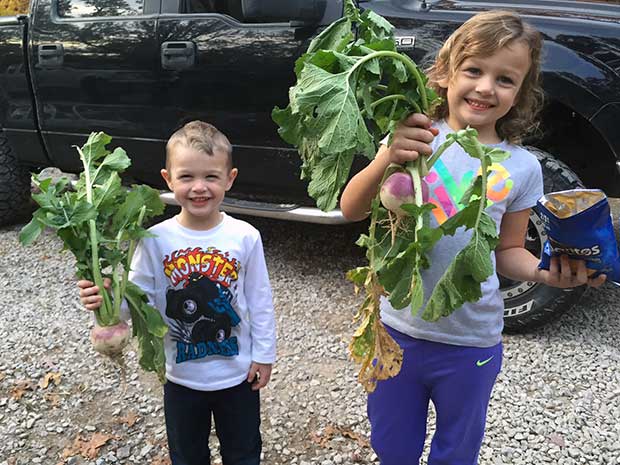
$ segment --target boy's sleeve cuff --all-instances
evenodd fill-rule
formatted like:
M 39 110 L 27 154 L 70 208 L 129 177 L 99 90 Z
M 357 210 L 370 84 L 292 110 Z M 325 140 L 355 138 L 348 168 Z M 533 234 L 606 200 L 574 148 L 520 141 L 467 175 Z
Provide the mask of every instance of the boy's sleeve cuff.
M 271 364 L 275 363 L 276 359 L 276 358 L 275 354 L 274 354 L 270 356 L 263 354 L 252 354 L 252 361 L 256 363 L 267 364 Z

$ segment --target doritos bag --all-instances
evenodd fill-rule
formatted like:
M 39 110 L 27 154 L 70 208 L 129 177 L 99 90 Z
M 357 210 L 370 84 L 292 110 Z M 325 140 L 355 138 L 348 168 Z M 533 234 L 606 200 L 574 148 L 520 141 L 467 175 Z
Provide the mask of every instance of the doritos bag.
M 606 196 L 600 189 L 575 189 L 545 194 L 537 203 L 535 209 L 543 222 L 548 235 L 538 268 L 548 270 L 551 257 L 567 254 L 569 258 L 585 260 L 587 268 L 595 271 L 592 277 L 596 277 L 600 274 L 606 274 L 608 280 L 620 285 L 620 256 L 614 233 L 609 204 Z

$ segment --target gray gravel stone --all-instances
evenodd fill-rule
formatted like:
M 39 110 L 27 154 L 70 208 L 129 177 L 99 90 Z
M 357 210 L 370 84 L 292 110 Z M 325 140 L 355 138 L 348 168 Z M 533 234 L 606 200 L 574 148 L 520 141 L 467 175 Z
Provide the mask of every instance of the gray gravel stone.
M 87 335 L 93 319 L 78 303 L 72 256 L 59 253 L 60 243 L 49 232 L 30 248 L 22 248 L 16 239 L 21 226 L 0 228 L 0 461 L 0 465 L 43 464 L 149 464 L 167 455 L 160 385 L 152 375 L 138 371 L 135 349 L 125 353 L 129 371 L 127 392 L 122 396 L 118 369 L 92 351 Z M 354 328 L 351 317 L 361 301 L 344 277 L 345 271 L 365 262 L 362 252 L 353 244 L 362 226 L 334 227 L 250 219 L 262 232 L 274 294 L 278 327 L 278 358 L 269 387 L 262 393 L 264 465 L 377 464 L 377 457 L 369 447 L 364 390 L 356 383 L 356 367 L 348 358 L 347 345 Z M 493 393 L 480 463 L 491 465 L 589 464 L 620 465 L 620 289 L 606 284 L 600 291 L 589 291 L 581 302 L 561 320 L 531 334 L 505 336 L 505 363 Z M 96 433 L 109 437 L 92 459 L 71 453 L 75 439 L 89 440 Z M 45 389 L 40 383 L 47 373 L 60 373 L 58 385 L 51 381 Z M 431 406 L 426 454 L 434 427 L 434 413 Z M 215 436 L 211 436 L 214 464 L 220 463 Z M 355 434 L 366 442 L 350 439 Z

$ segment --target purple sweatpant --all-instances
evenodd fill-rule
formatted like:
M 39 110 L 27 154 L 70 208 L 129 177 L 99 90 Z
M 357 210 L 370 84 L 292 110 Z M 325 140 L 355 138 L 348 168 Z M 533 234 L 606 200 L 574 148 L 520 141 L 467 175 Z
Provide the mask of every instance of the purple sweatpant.
M 425 441 L 429 400 L 433 402 L 436 413 L 436 430 L 431 443 L 428 465 L 476 465 L 484 433 L 487 409 L 493 386 L 502 364 L 502 344 L 487 348 L 457 346 L 415 339 L 387 327 L 388 331 L 404 351 L 403 363 L 400 373 L 395 377 L 378 382 L 376 390 L 368 396 L 367 408 L 371 427 L 371 443 L 382 465 L 418 465 Z

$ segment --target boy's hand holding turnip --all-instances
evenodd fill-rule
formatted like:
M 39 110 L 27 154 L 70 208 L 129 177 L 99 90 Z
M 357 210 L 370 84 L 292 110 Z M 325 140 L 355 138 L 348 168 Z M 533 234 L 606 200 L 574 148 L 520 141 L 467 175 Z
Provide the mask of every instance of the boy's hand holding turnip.
M 99 308 L 103 301 L 103 297 L 100 293 L 99 287 L 95 285 L 92 281 L 84 280 L 79 280 L 77 284 L 80 289 L 79 294 L 82 305 L 87 309 L 93 311 Z M 110 278 L 104 278 L 103 282 L 105 290 L 109 290 L 111 282 Z
M 131 337 L 131 331 L 129 326 L 125 321 L 121 320 L 118 324 L 111 326 L 100 326 L 96 323 L 91 331 L 90 336 L 91 343 L 96 351 L 112 358 L 119 357 L 122 353 L 123 349 L 128 345 Z M 85 308 L 92 311 L 98 310 L 103 303 L 104 299 L 103 295 L 99 293 L 99 287 L 92 282 L 87 280 L 78 280 L 78 286 L 80 289 L 80 299 Z M 109 278 L 103 278 L 103 286 L 108 293 L 112 282 Z

